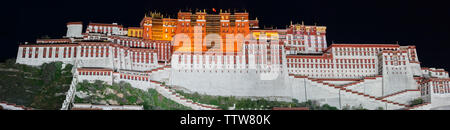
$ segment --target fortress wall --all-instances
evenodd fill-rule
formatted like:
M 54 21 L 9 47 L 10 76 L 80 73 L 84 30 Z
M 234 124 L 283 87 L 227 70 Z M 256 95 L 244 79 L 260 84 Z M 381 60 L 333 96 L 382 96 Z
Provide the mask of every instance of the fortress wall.
M 254 70 L 250 70 L 248 73 L 244 72 L 240 73 L 239 71 L 235 73 L 233 72 L 213 72 L 205 71 L 207 72 L 199 71 L 187 72 L 175 70 L 172 70 L 172 72 L 170 80 L 170 84 L 179 86 L 184 87 L 192 91 L 209 94 L 209 95 L 234 96 L 287 96 L 285 95 L 291 96 L 292 95 L 290 91 L 285 90 L 290 88 L 286 86 L 284 80 L 284 75 L 280 75 L 279 77 L 274 80 L 259 80 L 259 75 Z
M 295 78 L 298 79 L 293 81 L 298 81 L 291 84 L 295 85 L 300 84 L 299 87 L 304 89 L 305 87 L 300 85 L 305 84 L 306 86 L 306 93 L 300 93 L 299 97 L 303 97 L 306 95 L 307 99 L 308 100 L 315 100 L 319 102 L 321 104 L 328 104 L 335 107 L 340 108 L 340 104 L 339 102 L 340 98 L 339 94 L 339 90 L 331 87 L 325 86 L 323 84 L 319 84 L 315 82 L 313 82 L 307 79 L 303 78 Z M 305 100 L 299 100 L 302 101 L 307 101 Z
M 72 50 L 69 58 L 69 53 L 66 49 L 66 57 L 64 57 L 64 49 L 62 49 L 66 47 L 53 47 L 34 45 L 29 45 L 27 47 L 26 45 L 19 47 L 18 52 L 18 54 L 16 59 L 16 63 L 29 65 L 34 66 L 39 66 L 45 63 L 60 61 L 66 64 L 74 64 L 76 58 L 74 57 L 74 53 L 73 49 L 76 47 L 67 46 L 66 48 L 72 48 Z M 58 48 L 58 57 L 56 57 L 56 48 Z M 52 52 L 50 57 L 49 49 L 52 48 Z M 46 55 L 44 58 L 44 48 L 46 48 L 45 55 Z
M 413 77 L 414 72 L 415 68 L 410 68 L 414 66 L 413 64 L 412 66 L 407 58 L 408 55 L 407 55 L 406 51 L 401 51 L 403 50 L 397 51 L 383 50 L 379 57 L 382 60 L 381 65 L 382 63 L 383 87 L 383 96 L 389 95 L 398 92 L 405 90 L 417 89 L 418 86 Z
M 107 57 L 101 58 L 84 58 L 84 57 L 77 60 L 77 66 L 80 67 L 89 67 L 104 68 L 108 68 L 113 69 L 113 61 L 112 59 Z
M 408 68 L 411 68 L 411 71 L 413 75 L 418 76 L 422 76 L 422 72 L 421 67 L 419 63 L 409 63 L 408 66 Z
M 86 80 L 89 82 L 93 83 L 97 80 L 99 80 L 103 81 L 108 84 L 111 85 L 114 83 L 119 83 L 123 81 L 124 82 L 130 83 L 131 86 L 145 91 L 149 88 L 154 88 L 154 86 L 151 86 L 148 77 L 144 76 L 136 75 L 129 75 L 129 74 L 125 76 L 125 74 L 121 79 L 120 74 L 121 73 L 115 72 L 113 73 L 112 69 L 111 71 L 110 69 L 109 73 L 107 72 L 104 74 L 99 74 L 101 75 L 94 74 L 96 71 L 92 69 L 82 69 L 90 72 L 85 73 L 77 74 L 77 80 L 82 82 L 82 81 Z M 131 76 L 129 78 L 129 80 L 127 76 Z M 89 73 L 92 72 L 94 73 Z
M 407 91 L 402 93 L 401 93 L 397 95 L 394 95 L 383 99 L 385 99 L 391 101 L 395 101 L 399 103 L 405 104 L 409 104 L 410 102 L 411 101 L 420 97 L 420 91 Z
M 24 64 L 34 66 L 39 66 L 45 63 L 57 62 L 59 61 L 64 63 L 65 64 L 74 64 L 75 60 L 75 59 L 68 58 L 64 59 L 56 58 L 45 58 L 47 59 L 39 58 L 27 58 L 29 59 L 22 58 L 18 58 L 16 61 L 16 63 L 20 64 Z
M 412 76 L 403 75 L 399 74 L 398 75 L 390 74 L 388 75 L 383 75 L 383 96 L 389 95 L 394 93 L 399 92 L 404 90 L 417 89 L 417 84 L 413 78 Z
M 329 86 L 327 86 L 313 82 L 311 85 L 307 85 L 307 88 L 312 88 L 310 89 L 314 91 L 308 91 L 309 99 L 316 100 L 323 104 L 327 103 L 328 104 L 332 106 L 334 106 L 338 108 L 342 108 L 347 105 L 350 106 L 360 106 L 360 105 L 367 109 L 375 109 L 379 107 L 383 107 L 385 109 L 400 109 L 401 107 L 395 105 L 383 103 L 372 98 L 365 97 L 361 95 L 354 94 L 350 92 L 346 92 L 343 90 L 336 89 Z M 307 82 L 311 82 L 308 79 Z
M 364 108 L 371 110 L 378 109 L 376 108 L 381 107 L 386 110 L 399 109 L 403 108 L 402 107 L 388 103 L 382 102 L 371 98 L 367 98 L 362 95 L 353 94 L 346 92 L 341 91 L 341 103 L 342 107 L 347 106 L 345 105 L 352 106 L 360 106 L 360 105 Z
M 275 80 L 270 80 L 266 81 L 258 79 L 258 75 L 254 72 L 240 74 L 226 73 L 183 72 L 173 71 L 171 77 L 171 84 L 186 88 L 191 91 L 209 95 L 232 96 L 242 96 L 246 97 L 250 96 L 265 97 L 278 97 L 286 99 L 291 98 L 295 98 L 302 102 L 309 100 L 315 100 L 322 104 L 328 104 L 340 108 L 346 105 L 353 106 L 358 106 L 361 104 L 364 108 L 371 109 L 375 109 L 382 106 L 385 109 L 399 109 L 403 107 L 385 103 L 375 99 L 366 97 L 341 90 L 310 81 L 309 79 L 298 78 L 294 78 L 282 75 Z M 375 86 L 377 82 L 370 84 Z
M 450 95 L 448 94 L 431 94 L 431 109 L 442 110 L 449 110 L 450 108 Z
M 168 83 L 169 85 L 169 80 L 171 73 L 170 69 L 168 68 L 163 69 L 165 70 L 156 71 L 151 73 L 150 75 L 150 79 L 158 81 L 162 81 Z
M 338 85 L 341 85 L 351 83 L 356 81 L 327 81 L 325 80 L 322 82 L 327 83 Z
M 113 81 L 113 79 L 112 75 L 77 75 L 77 81 L 84 82 L 82 81 L 86 80 L 91 83 L 93 83 L 97 80 L 103 81 L 109 85 L 112 85 Z
M 381 97 L 382 95 L 382 78 L 377 78 L 375 79 L 369 80 L 365 79 L 364 82 L 359 83 L 355 85 L 345 87 L 348 89 L 359 92 L 373 96 L 377 97 Z
M 118 82 L 115 83 L 120 83 L 122 81 L 129 83 L 130 83 L 130 84 L 132 87 L 140 89 L 146 91 L 150 88 L 153 88 L 154 90 L 155 87 L 151 85 L 150 85 L 149 81 L 143 81 L 133 80 L 123 79 L 119 79 Z

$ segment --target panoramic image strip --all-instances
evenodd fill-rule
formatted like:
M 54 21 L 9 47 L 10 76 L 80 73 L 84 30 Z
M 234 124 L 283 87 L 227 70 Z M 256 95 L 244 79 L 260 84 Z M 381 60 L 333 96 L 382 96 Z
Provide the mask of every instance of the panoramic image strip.
M 450 111 L 450 85 L 448 52 L 450 45 L 450 10 L 447 3 L 430 1 L 393 0 L 386 1 L 336 0 L 135 0 L 122 1 L 82 0 L 72 1 L 50 0 L 28 1 L 5 1 L 0 10 L 2 15 L 0 34 L 0 88 L 0 116 L 6 121 L 0 121 L 5 126 L 49 127 L 58 124 L 75 129 L 93 128 L 87 124 L 102 128 L 124 126 L 128 129 L 139 126 L 150 129 L 157 128 L 248 128 L 253 129 L 287 127 L 296 129 L 329 127 L 336 128 L 363 128 L 356 125 L 375 127 L 398 126 L 419 126 L 411 123 L 420 120 L 420 124 L 445 124 L 445 120 L 425 120 L 431 123 L 425 123 L 421 119 L 433 119 Z M 398 121 L 405 121 L 410 125 L 404 125 Z
M 2 42 L 8 42 L 2 49 L 0 65 L 0 110 L 292 110 L 450 110 L 450 80 L 445 52 L 449 31 L 444 19 L 438 19 L 435 15 L 449 15 L 443 8 L 431 9 L 432 5 L 401 1 L 389 3 L 379 2 L 292 2 L 284 7 L 268 8 L 271 1 L 257 3 L 245 1 L 179 1 L 172 4 L 168 1 L 145 1 L 130 8 L 126 1 L 122 10 L 105 10 L 113 3 L 97 2 L 78 2 L 71 4 L 45 1 L 17 4 L 17 8 L 11 13 L 14 24 L 10 24 L 14 29 L 1 36 Z M 313 10 L 307 5 L 319 5 L 321 9 Z M 67 12 L 56 11 L 67 7 Z M 84 9 L 80 5 L 88 5 Z
M 1 105 L 3 109 L 23 110 L 42 109 L 81 110 L 253 110 L 266 110 L 302 107 L 302 109 L 335 110 L 363 109 L 374 110 L 413 110 L 450 109 L 450 100 L 449 73 L 443 69 L 421 66 L 415 45 L 400 45 L 396 43 L 370 44 L 328 43 L 326 36 L 327 26 L 309 25 L 292 22 L 282 29 L 272 28 L 260 28 L 258 18 L 250 19 L 248 11 L 213 9 L 179 11 L 176 18 L 166 17 L 160 12 L 147 12 L 136 27 L 129 27 L 116 23 L 88 23 L 84 27 L 82 22 L 68 22 L 66 35 L 60 38 L 52 39 L 48 38 L 38 39 L 34 42 L 25 42 L 19 45 L 16 59 L 2 64 L 3 78 L 21 82 L 2 89 L 2 93 L 11 93 L 19 85 L 27 86 L 39 85 L 40 89 L 31 87 L 25 90 L 44 89 L 48 92 L 34 95 L 34 99 L 23 99 L 26 106 L 9 103 L 4 101 Z M 6 99 L 16 95 L 12 93 L 3 95 Z

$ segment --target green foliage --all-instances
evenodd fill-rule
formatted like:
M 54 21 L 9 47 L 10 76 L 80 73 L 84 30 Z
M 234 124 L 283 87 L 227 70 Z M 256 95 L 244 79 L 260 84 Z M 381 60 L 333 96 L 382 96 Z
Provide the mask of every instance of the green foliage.
M 415 99 L 411 101 L 410 100 L 410 105 L 411 107 L 417 105 L 423 104 L 424 102 L 422 98 L 419 98 Z
M 369 110 L 365 108 L 360 104 L 359 106 L 352 106 L 352 110 Z
M 177 90 L 176 92 L 183 96 L 196 102 L 207 104 L 215 105 L 222 109 L 226 110 L 233 106 L 235 103 L 237 111 L 238 110 L 243 109 L 256 109 L 254 108 L 261 109 L 271 109 L 274 107 L 307 107 L 312 110 L 337 110 L 337 108 L 335 107 L 330 106 L 327 104 L 320 106 L 317 102 L 309 100 L 310 101 L 299 103 L 297 99 L 292 99 L 292 102 L 278 101 L 270 101 L 263 98 L 239 98 L 232 96 L 227 97 L 221 96 L 202 95 L 196 92 L 191 94 L 187 93 L 182 92 L 184 91 Z
M 56 79 L 59 79 L 61 76 L 61 71 L 62 73 L 61 67 L 62 69 L 62 63 L 60 62 L 54 62 L 50 63 L 46 63 L 42 64 L 41 69 L 41 78 L 43 81 L 45 86 L 46 85 L 47 85 Z
M 322 110 L 339 110 L 335 107 L 331 106 L 327 104 L 323 104 L 325 105 L 321 105 L 323 106 L 319 109 Z
M 95 81 L 94 83 L 90 83 L 86 81 L 77 83 L 77 92 L 82 92 L 90 94 L 85 98 L 81 98 L 76 96 L 75 103 L 82 103 L 103 104 L 105 103 L 113 105 L 143 105 L 145 110 L 186 110 L 191 109 L 164 97 L 155 90 L 150 88 L 148 91 L 145 91 L 132 87 L 129 83 L 123 82 L 111 85 L 108 85 L 101 81 Z M 117 102 L 117 104 L 113 104 L 109 101 Z
M 343 106 L 342 109 L 343 110 L 369 110 L 365 108 L 361 105 L 363 104 L 358 105 L 360 106 L 351 106 L 351 107 L 348 105 Z
M 3 80 L 0 80 L 0 100 L 18 104 L 38 109 L 45 109 L 56 110 L 60 109 L 61 105 L 65 98 L 65 93 L 69 88 L 72 79 L 72 75 L 71 71 L 63 71 L 67 69 L 71 70 L 71 65 L 66 65 L 65 69 L 61 71 L 62 62 L 58 62 L 46 63 L 40 66 L 31 66 L 19 64 L 15 64 L 15 59 L 7 59 L 4 63 L 0 63 L 0 78 Z
M 296 99 L 292 99 L 292 102 L 294 103 L 298 103 L 300 102 Z

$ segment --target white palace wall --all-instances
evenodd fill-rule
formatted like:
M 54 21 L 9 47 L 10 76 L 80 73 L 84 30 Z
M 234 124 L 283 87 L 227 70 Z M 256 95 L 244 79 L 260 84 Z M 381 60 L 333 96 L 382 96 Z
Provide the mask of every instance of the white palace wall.
M 18 50 L 18 54 L 16 59 L 16 63 L 29 65 L 36 66 L 42 65 L 44 63 L 48 63 L 53 62 L 60 61 L 67 64 L 74 64 L 76 60 L 75 54 L 75 48 L 77 48 L 76 44 L 66 44 L 64 45 L 47 46 L 37 45 L 24 45 L 20 46 Z M 64 47 L 65 48 L 67 49 L 64 51 Z M 65 55 L 64 56 L 64 52 L 67 54 Z M 69 51 L 69 47 L 70 49 L 72 51 Z
M 112 85 L 113 81 L 113 75 L 114 73 L 112 69 L 96 68 L 77 68 L 75 73 L 74 76 L 76 76 L 77 80 L 77 81 L 81 81 L 81 82 L 85 80 L 92 83 L 96 81 L 97 80 L 103 81 L 108 84 L 111 85 Z
M 418 89 L 418 86 L 415 80 L 414 80 L 412 71 L 410 67 L 409 66 L 409 60 L 407 59 L 407 55 L 406 51 L 383 51 L 380 55 L 382 69 L 383 77 L 383 96 L 387 95 L 406 90 Z
M 88 68 L 86 67 L 116 69 L 135 70 L 144 71 L 153 69 L 159 67 L 156 50 L 152 49 L 148 49 L 124 47 L 119 45 L 106 42 L 105 43 L 99 42 L 83 42 L 76 44 L 45 44 L 23 45 L 19 45 L 17 60 L 16 58 L 16 63 L 37 66 L 41 65 L 45 63 L 60 61 L 67 64 L 76 64 L 78 68 Z
M 155 87 L 150 85 L 150 81 L 149 74 L 142 72 L 124 71 L 120 70 L 119 72 L 113 72 L 113 70 L 109 69 L 98 69 L 82 68 L 78 68 L 76 77 L 78 81 L 85 81 L 85 80 L 91 83 L 93 83 L 97 80 L 104 81 L 106 84 L 111 85 L 114 83 L 119 83 L 123 81 L 124 82 L 129 83 L 132 87 L 140 89 L 145 91 L 150 88 L 154 88 Z
M 450 109 L 450 79 L 448 78 L 430 78 L 421 83 L 421 87 L 420 89 L 422 93 L 421 95 L 425 102 L 431 102 L 431 109 L 442 110 L 442 109 L 446 109 L 446 110 Z
M 66 37 L 75 37 L 80 38 L 78 37 L 83 37 L 82 33 L 83 27 L 82 23 L 81 22 L 79 23 L 68 23 L 67 26 L 67 30 Z
M 284 81 L 285 79 L 285 75 L 281 75 L 274 80 L 261 80 L 259 75 L 254 70 L 244 71 L 242 73 L 238 70 L 234 71 L 235 70 L 224 70 L 220 70 L 216 73 L 214 69 L 212 72 L 207 71 L 207 72 L 200 71 L 200 72 L 195 71 L 186 73 L 182 70 L 180 73 L 178 70 L 172 70 L 170 80 L 170 84 L 178 86 L 184 87 L 192 91 L 198 92 L 202 94 L 214 95 L 229 96 L 233 95 L 234 96 L 293 96 L 289 93 L 292 91 L 286 91 L 287 87 Z
M 293 78 L 289 77 L 284 74 L 274 80 L 267 80 L 267 81 L 258 79 L 259 75 L 253 71 L 249 71 L 249 73 L 238 74 L 234 73 L 216 73 L 190 72 L 188 73 L 184 72 L 172 71 L 170 84 L 180 86 L 191 91 L 209 95 L 231 96 L 254 97 L 270 97 L 279 100 L 285 100 L 289 101 L 293 98 L 297 99 L 301 102 L 309 100 L 315 100 L 322 104 L 328 104 L 340 108 L 347 105 L 350 106 L 362 106 L 368 109 L 375 109 L 382 106 L 385 109 L 399 109 L 403 107 L 390 103 L 382 102 L 373 98 L 369 98 L 362 95 L 355 94 L 313 82 L 306 78 Z M 380 96 L 381 91 L 380 87 L 372 87 L 381 84 L 381 80 L 375 80 L 366 82 L 368 90 L 372 90 Z

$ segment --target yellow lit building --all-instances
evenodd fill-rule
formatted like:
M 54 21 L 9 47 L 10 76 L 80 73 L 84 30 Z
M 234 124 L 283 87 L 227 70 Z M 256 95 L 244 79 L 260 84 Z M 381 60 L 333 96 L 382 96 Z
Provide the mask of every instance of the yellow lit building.
M 252 32 L 253 38 L 258 39 L 260 38 L 260 35 L 266 35 L 268 41 L 269 40 L 278 40 L 279 36 L 278 32 L 275 30 L 252 30 Z
M 128 30 L 128 35 L 126 36 L 133 37 L 142 38 L 143 34 L 143 28 L 139 27 L 129 27 Z

